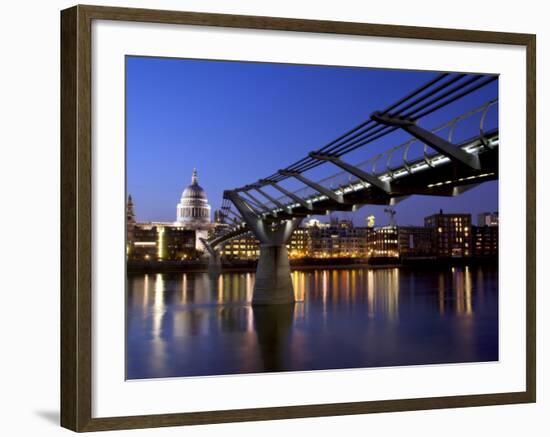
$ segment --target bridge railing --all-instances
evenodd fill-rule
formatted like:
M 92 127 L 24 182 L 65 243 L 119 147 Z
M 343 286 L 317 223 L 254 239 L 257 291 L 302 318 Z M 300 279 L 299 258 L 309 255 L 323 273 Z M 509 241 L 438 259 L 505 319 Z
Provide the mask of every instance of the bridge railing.
M 456 117 L 431 130 L 431 132 L 445 138 L 452 143 L 459 143 L 469 138 L 479 137 L 483 138 L 485 133 L 497 127 L 497 123 L 498 99 L 493 99 L 483 105 Z M 355 165 L 357 167 L 378 177 L 386 175 L 391 178 L 393 170 L 403 168 L 410 169 L 410 163 L 423 159 L 429 164 L 432 158 L 439 153 L 416 138 L 412 138 L 404 142 Z M 354 185 L 362 186 L 364 182 L 344 171 L 340 171 L 318 181 L 320 185 L 333 190 L 353 189 Z M 304 199 L 311 199 L 321 195 L 311 187 L 305 186 L 293 191 L 294 194 Z M 283 195 L 276 199 L 281 203 L 287 205 L 294 202 L 288 197 Z M 271 208 L 277 208 L 272 202 L 265 203 Z

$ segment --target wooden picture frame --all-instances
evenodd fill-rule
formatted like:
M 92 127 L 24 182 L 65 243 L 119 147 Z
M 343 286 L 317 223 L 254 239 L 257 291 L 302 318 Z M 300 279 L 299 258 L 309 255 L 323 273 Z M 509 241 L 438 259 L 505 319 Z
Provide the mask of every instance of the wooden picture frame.
M 61 12 L 61 334 L 61 425 L 77 432 L 183 425 L 357 414 L 536 402 L 536 352 L 535 313 L 536 303 L 535 274 L 536 256 L 535 223 L 536 212 L 535 189 L 535 128 L 535 57 L 536 35 L 480 31 L 279 18 L 88 6 L 76 6 Z M 91 145 L 91 68 L 92 56 L 91 25 L 93 20 L 107 20 L 273 30 L 463 42 L 515 45 L 526 47 L 527 106 L 526 110 L 527 202 L 526 267 L 527 271 L 526 296 L 526 391 L 474 395 L 277 407 L 120 417 L 92 418 L 92 318 L 91 273 L 92 253 L 91 178 L 92 168 Z

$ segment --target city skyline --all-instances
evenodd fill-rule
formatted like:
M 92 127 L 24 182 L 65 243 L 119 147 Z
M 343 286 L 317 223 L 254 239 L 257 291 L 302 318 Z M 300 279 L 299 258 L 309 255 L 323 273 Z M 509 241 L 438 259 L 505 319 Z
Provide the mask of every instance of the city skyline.
M 192 169 L 196 168 L 213 210 L 219 209 L 224 190 L 252 182 L 302 157 L 310 150 L 320 147 L 368 117 L 371 112 L 385 106 L 436 75 L 432 72 L 386 70 L 346 67 L 334 67 L 127 57 L 127 193 L 133 196 L 138 221 L 175 221 L 177 200 L 190 181 Z M 481 212 L 498 211 L 498 181 L 485 183 L 454 198 L 413 196 L 395 206 L 397 223 L 404 225 L 420 225 L 424 217 L 442 209 L 447 213 L 469 213 L 475 216 Z M 432 127 L 465 110 L 497 96 L 499 85 L 495 82 L 427 120 Z M 388 222 L 382 206 L 367 205 L 352 213 L 336 213 L 337 217 L 352 219 L 356 225 L 364 225 L 366 216 L 375 214 L 378 225 Z M 372 154 L 406 138 L 399 134 L 371 145 L 367 153 Z M 335 172 L 332 168 L 318 174 L 317 179 Z M 314 216 L 328 222 L 328 216 Z M 364 155 L 356 155 L 358 160 L 364 159 Z

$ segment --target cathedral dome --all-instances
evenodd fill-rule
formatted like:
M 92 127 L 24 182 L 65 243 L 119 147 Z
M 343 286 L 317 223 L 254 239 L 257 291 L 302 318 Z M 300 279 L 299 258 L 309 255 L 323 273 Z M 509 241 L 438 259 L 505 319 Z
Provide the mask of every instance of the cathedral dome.
M 202 187 L 197 183 L 196 179 L 193 179 L 193 180 L 192 184 L 186 187 L 182 194 L 182 199 L 186 198 L 190 198 L 201 199 L 207 200 L 206 193 Z M 196 174 L 196 172 L 195 172 L 193 177 L 195 178 Z
M 205 190 L 198 184 L 198 177 L 196 169 L 194 169 L 190 185 L 186 187 L 181 196 L 180 202 L 177 206 L 177 222 L 187 227 L 195 229 L 200 229 L 201 227 L 210 223 L 210 206 L 208 202 Z

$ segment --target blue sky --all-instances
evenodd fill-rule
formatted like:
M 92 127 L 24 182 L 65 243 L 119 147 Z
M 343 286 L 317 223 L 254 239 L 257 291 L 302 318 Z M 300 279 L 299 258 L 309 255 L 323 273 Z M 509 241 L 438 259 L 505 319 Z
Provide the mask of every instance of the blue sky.
M 213 209 L 220 208 L 223 191 L 257 181 L 303 157 L 311 150 L 317 149 L 369 117 L 372 111 L 382 109 L 435 76 L 433 72 L 344 67 L 315 66 L 160 58 L 126 57 L 127 192 L 133 196 L 138 221 L 173 221 L 176 216 L 176 206 L 183 190 L 190 182 L 193 167 L 198 169 L 200 183 L 206 191 Z M 424 216 L 438 211 L 479 213 L 498 210 L 498 182 L 488 182 L 455 198 L 414 196 L 397 205 L 397 221 L 401 224 L 422 224 Z M 498 80 L 422 121 L 421 126 L 434 127 L 459 114 L 482 104 L 498 95 Z M 408 137 L 398 132 L 348 155 L 347 160 L 356 163 L 400 143 Z M 355 213 L 339 214 L 362 224 L 366 215 L 375 214 L 378 225 L 388 222 L 381 207 L 367 205 Z M 328 163 L 308 174 L 313 179 L 319 179 L 338 171 Z M 477 128 L 478 118 L 462 129 L 457 129 L 457 139 L 471 135 Z M 496 127 L 498 114 L 489 111 L 488 124 Z M 289 183 L 288 188 L 299 188 L 298 184 Z

